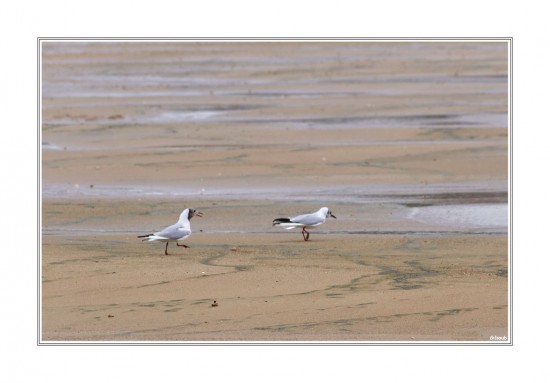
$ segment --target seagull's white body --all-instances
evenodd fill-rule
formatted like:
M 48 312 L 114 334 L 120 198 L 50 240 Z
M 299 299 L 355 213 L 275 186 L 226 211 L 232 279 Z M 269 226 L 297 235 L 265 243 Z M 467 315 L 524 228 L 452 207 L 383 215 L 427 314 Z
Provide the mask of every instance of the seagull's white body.
M 160 231 L 152 234 L 138 236 L 138 238 L 144 238 L 143 241 L 157 241 L 166 243 L 165 255 L 168 255 L 167 251 L 168 243 L 176 241 L 177 245 L 187 247 L 186 245 L 179 245 L 178 241 L 188 238 L 191 234 L 190 219 L 195 215 L 202 216 L 202 213 L 195 211 L 197 210 L 187 208 L 181 213 L 177 223 L 167 227 Z
M 296 228 L 302 228 L 302 233 L 306 242 L 309 238 L 309 234 L 306 229 L 321 225 L 325 222 L 327 217 L 330 216 L 336 218 L 332 213 L 327 207 L 323 207 L 316 212 L 308 214 L 304 214 L 289 218 L 278 218 L 273 221 L 273 226 L 279 226 L 283 227 L 288 230 Z

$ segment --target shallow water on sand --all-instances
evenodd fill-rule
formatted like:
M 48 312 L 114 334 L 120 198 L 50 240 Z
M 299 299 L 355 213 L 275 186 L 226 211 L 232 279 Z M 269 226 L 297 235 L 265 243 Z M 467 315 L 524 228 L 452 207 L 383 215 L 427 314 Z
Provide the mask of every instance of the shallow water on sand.
M 436 206 L 418 207 L 412 208 L 408 215 L 412 219 L 424 223 L 429 223 L 433 225 L 440 225 L 449 227 L 493 230 L 506 230 L 508 223 L 508 208 L 507 204 L 478 204 L 468 205 L 462 204 L 460 205 L 448 205 Z
M 256 201 L 261 200 L 316 205 L 365 206 L 375 209 L 377 215 L 366 214 L 378 227 L 345 227 L 345 232 L 453 231 L 503 233 L 507 231 L 508 174 L 508 45 L 502 42 L 276 42 L 45 42 L 42 47 L 42 179 L 42 199 L 81 199 L 93 204 L 96 199 L 204 199 Z

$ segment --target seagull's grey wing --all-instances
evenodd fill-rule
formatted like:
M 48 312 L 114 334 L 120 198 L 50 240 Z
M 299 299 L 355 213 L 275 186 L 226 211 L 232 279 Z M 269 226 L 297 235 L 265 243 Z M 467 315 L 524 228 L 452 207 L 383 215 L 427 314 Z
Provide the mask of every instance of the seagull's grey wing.
M 299 223 L 305 225 L 305 226 L 318 224 L 319 223 L 323 221 L 315 214 L 303 214 L 305 215 L 301 215 L 294 217 L 290 218 L 291 222 Z
M 191 230 L 190 229 L 184 228 L 182 226 L 178 224 L 174 224 L 166 228 L 159 232 L 155 233 L 155 235 L 161 237 L 173 240 L 176 240 L 189 235 L 191 234 Z

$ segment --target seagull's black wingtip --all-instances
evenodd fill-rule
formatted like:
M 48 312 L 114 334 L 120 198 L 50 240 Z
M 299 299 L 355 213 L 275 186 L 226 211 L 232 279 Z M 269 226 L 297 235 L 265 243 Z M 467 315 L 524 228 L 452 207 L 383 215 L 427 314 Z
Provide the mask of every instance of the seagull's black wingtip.
M 272 221 L 274 222 L 271 224 L 275 225 L 283 223 L 289 223 L 291 222 L 289 218 L 278 218 Z

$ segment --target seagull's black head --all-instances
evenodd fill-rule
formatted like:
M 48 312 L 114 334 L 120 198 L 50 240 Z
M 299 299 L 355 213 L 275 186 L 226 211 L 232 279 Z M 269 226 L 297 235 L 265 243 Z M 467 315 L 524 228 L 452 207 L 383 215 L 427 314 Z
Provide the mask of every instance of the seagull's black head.
M 188 219 L 190 219 L 194 216 L 202 217 L 202 213 L 194 209 L 190 208 L 189 207 Z
M 336 220 L 336 218 L 329 209 L 328 207 L 323 207 L 316 213 L 319 214 L 325 214 L 325 219 L 329 217 L 329 216 L 335 218 Z

